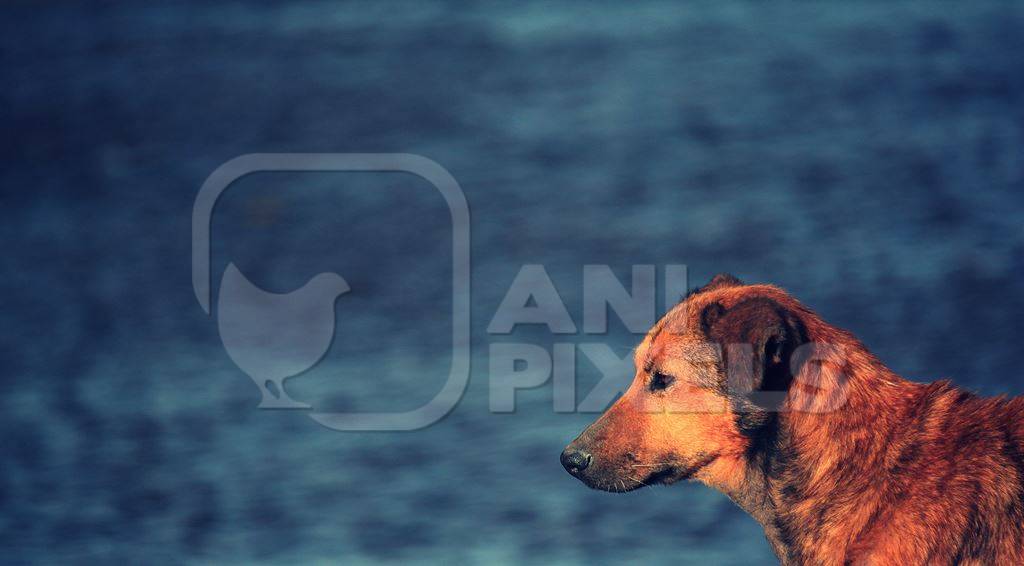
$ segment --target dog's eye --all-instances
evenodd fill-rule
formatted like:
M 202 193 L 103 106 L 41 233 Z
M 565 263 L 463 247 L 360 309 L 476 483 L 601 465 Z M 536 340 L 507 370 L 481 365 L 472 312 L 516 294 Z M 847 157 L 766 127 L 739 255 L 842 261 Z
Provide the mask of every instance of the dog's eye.
M 672 384 L 675 379 L 673 376 L 665 374 L 659 371 L 656 371 L 652 373 L 649 385 L 649 388 L 651 392 L 665 390 L 668 386 Z

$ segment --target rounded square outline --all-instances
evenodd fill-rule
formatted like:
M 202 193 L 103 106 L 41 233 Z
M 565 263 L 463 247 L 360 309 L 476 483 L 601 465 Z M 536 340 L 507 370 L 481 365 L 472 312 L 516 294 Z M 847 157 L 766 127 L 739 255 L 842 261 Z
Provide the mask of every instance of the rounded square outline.
M 421 177 L 435 187 L 446 201 L 452 218 L 453 262 L 452 278 L 453 292 L 452 364 L 447 381 L 435 397 L 419 408 L 397 413 L 313 412 L 308 416 L 325 427 L 341 431 L 393 431 L 422 429 L 438 421 L 454 409 L 468 385 L 470 369 L 470 232 L 468 204 L 461 188 L 452 175 L 440 164 L 420 155 L 401 153 L 255 153 L 238 156 L 224 163 L 211 173 L 202 186 L 194 202 L 192 222 L 192 282 L 196 297 L 205 312 L 210 315 L 210 234 L 213 209 L 222 193 L 234 182 L 249 174 L 260 172 L 403 172 Z

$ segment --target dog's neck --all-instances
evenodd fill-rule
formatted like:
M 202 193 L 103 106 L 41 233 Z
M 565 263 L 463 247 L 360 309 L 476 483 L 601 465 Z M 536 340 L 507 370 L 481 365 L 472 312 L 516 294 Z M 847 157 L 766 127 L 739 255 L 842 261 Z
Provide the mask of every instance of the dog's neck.
M 900 430 L 899 421 L 920 385 L 903 380 L 882 365 L 856 341 L 848 342 L 841 362 L 803 382 L 830 381 L 843 372 L 842 391 L 831 406 L 816 405 L 812 412 L 785 410 L 771 415 L 763 429 L 753 438 L 748 453 L 745 477 L 728 495 L 763 526 L 767 539 L 783 564 L 813 561 L 814 557 L 807 555 L 808 541 L 821 540 L 831 520 L 826 504 L 833 501 L 856 501 L 862 495 L 850 489 L 844 479 L 871 473 L 878 462 L 858 457 L 858 453 L 885 453 L 885 447 Z M 788 407 L 811 407 L 813 403 L 800 401 L 800 391 L 791 391 Z
M 779 516 L 779 506 L 772 496 L 773 488 L 771 479 L 774 475 L 772 470 L 778 466 L 777 459 L 772 457 L 774 450 L 766 446 L 752 448 L 742 480 L 738 486 L 723 490 L 738 506 L 752 516 L 764 528 L 765 536 L 776 555 L 784 562 L 790 554 L 789 539 L 780 527 Z M 772 433 L 777 434 L 778 419 L 768 425 L 775 429 Z

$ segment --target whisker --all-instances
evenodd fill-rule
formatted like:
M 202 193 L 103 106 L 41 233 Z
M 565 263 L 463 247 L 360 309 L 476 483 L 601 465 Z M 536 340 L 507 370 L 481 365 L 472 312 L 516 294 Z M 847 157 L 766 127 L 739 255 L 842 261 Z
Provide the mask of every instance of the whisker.
M 632 477 L 628 478 L 640 485 L 644 486 L 649 487 L 649 485 L 637 478 Z

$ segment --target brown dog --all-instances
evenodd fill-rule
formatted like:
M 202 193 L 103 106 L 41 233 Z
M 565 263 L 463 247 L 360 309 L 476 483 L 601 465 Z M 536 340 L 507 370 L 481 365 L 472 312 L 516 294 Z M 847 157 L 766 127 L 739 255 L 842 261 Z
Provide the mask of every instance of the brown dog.
M 944 381 L 930 384 L 910 383 L 891 372 L 849 333 L 830 325 L 776 286 L 744 284 L 729 275 L 720 275 L 678 305 L 652 328 L 635 352 L 636 375 L 629 391 L 563 451 L 562 462 L 568 471 L 592 488 L 618 492 L 693 478 L 724 492 L 761 524 L 776 554 L 784 564 L 1024 564 L 1024 398 L 979 398 Z

